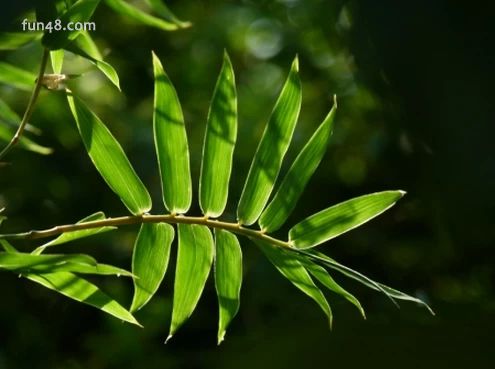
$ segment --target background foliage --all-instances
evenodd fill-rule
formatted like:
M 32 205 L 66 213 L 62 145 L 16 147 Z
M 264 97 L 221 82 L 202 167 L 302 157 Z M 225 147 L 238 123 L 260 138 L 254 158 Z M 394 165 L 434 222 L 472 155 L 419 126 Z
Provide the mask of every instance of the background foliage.
M 176 87 L 183 106 L 190 142 L 193 178 L 198 178 L 205 118 L 224 48 L 229 51 L 237 75 L 240 122 L 228 210 L 233 214 L 257 142 L 295 52 L 299 54 L 303 87 L 303 109 L 289 157 L 293 158 L 329 109 L 334 92 L 339 96 L 339 108 L 333 137 L 327 154 L 289 223 L 293 224 L 323 206 L 362 194 L 390 188 L 404 188 L 409 194 L 386 215 L 325 245 L 325 252 L 383 282 L 427 299 L 438 314 L 431 318 L 424 310 L 405 303 L 399 312 L 381 296 L 344 280 L 342 284 L 358 294 L 369 318 L 364 322 L 353 307 L 338 298 L 333 301 L 336 323 L 330 334 L 317 307 L 277 274 L 256 248 L 244 245 L 245 281 L 241 295 L 242 307 L 221 348 L 215 346 L 217 310 L 212 278 L 192 318 L 166 347 L 162 344 L 172 305 L 171 274 L 167 276 L 158 297 L 137 315 L 148 329 L 138 330 L 6 273 L 0 274 L 0 368 L 115 368 L 120 366 L 153 368 L 238 367 L 302 367 L 317 365 L 387 367 L 398 364 L 402 367 L 433 366 L 451 368 L 483 365 L 494 361 L 489 338 L 494 324 L 493 223 L 495 167 L 491 138 L 494 134 L 491 92 L 493 53 L 488 48 L 493 37 L 488 14 L 470 4 L 459 8 L 446 1 L 420 1 L 408 6 L 396 2 L 336 1 L 285 1 L 168 1 L 177 16 L 194 23 L 193 28 L 168 34 L 133 23 L 101 6 L 94 15 L 98 30 L 93 34 L 121 76 L 122 94 L 91 66 L 83 63 L 69 73 L 87 72 L 74 86 L 117 136 L 152 194 L 159 196 L 160 179 L 156 175 L 151 132 L 153 85 L 150 50 L 156 50 Z M 3 226 L 10 231 L 45 227 L 79 219 L 101 208 L 110 216 L 123 214 L 124 208 L 94 170 L 85 153 L 63 95 L 44 92 L 31 121 L 44 132 L 38 141 L 56 150 L 50 157 L 15 149 L 7 158 L 15 164 L 0 169 L 0 207 L 9 206 L 9 221 Z M 135 229 L 125 227 L 121 232 L 79 242 L 78 250 L 97 254 L 99 259 L 128 267 Z M 1 53 L 1 58 L 35 71 L 41 51 L 35 48 L 24 48 L 14 53 Z M 122 301 L 131 301 L 129 280 L 106 280 L 105 288 Z M 23 110 L 29 95 L 1 85 L 0 93 L 19 113 Z M 23 1 L 7 6 L 0 23 L 7 25 Z

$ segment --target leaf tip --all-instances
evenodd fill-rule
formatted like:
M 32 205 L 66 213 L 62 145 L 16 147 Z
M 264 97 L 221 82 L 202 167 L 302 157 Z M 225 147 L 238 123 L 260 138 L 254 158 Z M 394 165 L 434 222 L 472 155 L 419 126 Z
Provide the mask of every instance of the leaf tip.
M 299 58 L 297 53 L 296 55 L 293 62 L 292 67 L 295 72 L 299 72 Z
M 169 341 L 173 336 L 173 334 L 169 334 L 164 343 L 165 344 L 167 344 Z
M 218 335 L 217 344 L 218 346 L 224 341 L 225 337 L 225 333 L 226 333 L 224 329 L 221 333 L 220 331 Z
M 333 96 L 333 103 L 336 110 L 338 107 L 337 100 L 337 96 L 335 93 Z
M 398 190 L 398 192 L 400 195 L 400 197 L 402 197 L 406 195 L 408 193 L 406 191 L 402 190 Z

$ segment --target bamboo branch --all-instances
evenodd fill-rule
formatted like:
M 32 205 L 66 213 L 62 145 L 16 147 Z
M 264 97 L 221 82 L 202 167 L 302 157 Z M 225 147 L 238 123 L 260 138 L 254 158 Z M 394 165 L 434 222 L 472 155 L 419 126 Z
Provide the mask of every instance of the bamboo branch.
M 233 223 L 210 219 L 203 217 L 194 217 L 170 214 L 166 215 L 153 215 L 146 214 L 139 216 L 124 216 L 80 223 L 56 226 L 48 229 L 40 230 L 34 230 L 22 233 L 8 234 L 0 234 L 0 239 L 13 240 L 29 240 L 46 238 L 62 234 L 63 233 L 110 226 L 117 226 L 147 223 L 191 224 L 202 225 L 225 230 L 251 238 L 258 239 L 280 247 L 288 248 L 292 248 L 289 242 L 283 241 L 264 234 L 262 231 L 244 227 L 238 223 Z

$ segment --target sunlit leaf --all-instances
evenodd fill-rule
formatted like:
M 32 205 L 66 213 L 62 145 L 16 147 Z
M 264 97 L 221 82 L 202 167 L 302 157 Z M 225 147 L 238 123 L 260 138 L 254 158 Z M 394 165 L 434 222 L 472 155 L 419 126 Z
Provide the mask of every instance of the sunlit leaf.
M 302 257 L 298 260 L 303 264 L 307 271 L 322 284 L 330 290 L 340 295 L 353 304 L 359 311 L 364 318 L 366 318 L 365 312 L 360 303 L 358 299 L 338 284 L 322 266 L 318 265 L 307 258 Z
M 95 114 L 88 109 L 81 100 L 69 93 L 67 97 L 73 115 L 75 119 L 84 144 L 89 155 L 95 166 L 109 186 L 121 199 L 126 206 L 133 214 L 138 215 L 142 214 L 150 210 L 151 206 L 151 199 L 147 190 L 133 168 L 119 143 L 112 135 L 108 129 Z
M 333 107 L 322 123 L 304 147 L 297 157 L 282 181 L 274 197 L 262 214 L 259 221 L 260 226 L 262 230 L 268 233 L 278 230 L 285 222 L 294 209 L 306 185 L 317 168 L 323 157 L 326 151 L 328 140 L 331 135 L 336 107 L 336 102 Z
M 158 57 L 153 52 L 153 63 L 155 83 L 154 108 L 153 126 L 155 143 L 162 185 L 163 200 L 166 208 L 173 213 L 186 213 L 191 206 L 192 190 L 188 144 L 183 115 L 179 100 L 174 87 L 166 74 Z
M 32 274 L 23 275 L 28 279 L 60 293 L 72 299 L 95 307 L 121 320 L 140 326 L 139 322 L 133 317 L 131 313 L 110 297 L 100 290 L 97 286 L 69 272 L 56 272 L 58 273 Z
M 32 253 L 36 255 L 40 254 L 48 247 L 54 246 L 70 242 L 78 239 L 87 237 L 116 229 L 116 227 L 110 226 L 102 226 L 104 227 L 93 228 L 82 230 L 64 233 L 59 236 L 51 241 L 35 249 Z M 93 221 L 103 220 L 107 218 L 103 212 L 98 212 L 81 219 L 77 224 L 85 223 Z
M 315 301 L 320 307 L 328 318 L 330 329 L 332 326 L 332 320 L 333 318 L 331 309 L 324 295 L 318 287 L 314 283 L 307 271 L 298 259 L 297 255 L 294 255 L 287 251 L 259 240 L 252 240 L 258 245 L 265 255 L 281 274 L 291 282 L 295 286 Z
M 0 83 L 3 83 L 15 88 L 27 91 L 31 91 L 35 85 L 36 75 L 30 72 L 12 65 L 4 62 L 0 62 Z
M 357 227 L 379 215 L 394 205 L 406 192 L 400 191 L 383 191 L 362 196 L 340 203 L 317 213 L 307 218 L 290 229 L 289 234 L 289 242 L 295 247 L 301 249 L 310 248 L 316 246 L 340 235 Z
M 134 295 L 130 311 L 133 312 L 138 310 L 144 306 L 152 297 L 156 292 L 165 275 L 168 265 L 171 246 L 174 236 L 174 229 L 171 225 L 163 223 L 156 224 L 148 223 L 143 223 L 137 237 L 133 252 L 132 265 L 132 272 L 137 277 L 134 281 Z
M 66 46 L 66 50 L 67 50 L 88 60 L 100 70 L 120 91 L 120 82 L 119 77 L 115 69 L 108 63 L 102 60 L 102 56 L 91 38 L 87 33 L 81 33 L 74 42 Z
M 74 30 L 70 31 L 66 26 L 71 22 L 74 24 L 88 22 L 91 18 L 100 1 L 101 0 L 80 0 L 75 3 L 65 12 L 59 17 L 62 27 L 67 29 L 58 31 L 46 32 L 45 33 L 42 39 L 42 44 L 47 48 L 51 50 L 55 50 L 63 48 L 71 41 L 75 39 L 80 34 L 81 30 L 75 30 L 75 29 L 80 27 L 72 27 Z
M 152 10 L 162 18 L 175 24 L 181 28 L 186 28 L 191 26 L 190 22 L 183 21 L 178 18 L 172 12 L 164 3 L 163 0 L 146 0 Z
M 338 262 L 324 254 L 311 250 L 313 251 L 302 253 L 317 261 L 322 263 L 330 268 L 335 270 L 348 277 L 357 281 L 370 288 L 381 292 L 397 305 L 394 300 L 394 299 L 414 302 L 424 306 L 434 315 L 433 310 L 422 300 L 409 295 L 377 282 L 362 274 Z
M 232 163 L 233 153 L 237 136 L 237 103 L 234 72 L 228 56 L 225 52 L 222 68 L 216 84 L 208 116 L 207 125 L 204 141 L 199 190 L 199 202 L 204 215 L 210 217 L 219 217 L 223 212 L 227 202 Z
M 299 77 L 298 59 L 296 58 L 293 63 L 287 80 L 276 103 L 255 154 L 242 192 L 237 211 L 237 217 L 240 224 L 251 225 L 257 220 L 266 205 L 280 170 L 284 156 L 290 144 L 301 106 L 301 83 Z
M 242 252 L 237 238 L 233 233 L 219 229 L 215 229 L 215 236 L 216 249 L 215 262 L 215 283 L 219 305 L 218 345 L 224 340 L 227 327 L 239 310 L 240 300 L 240 293 L 242 281 Z
M 43 33 L 37 32 L 0 32 L 0 50 L 15 50 L 33 41 L 40 39 Z
M 58 265 L 64 265 L 68 263 L 95 266 L 97 263 L 93 258 L 87 255 L 77 254 L 62 254 L 40 255 L 35 255 L 28 253 L 22 253 L 0 252 L 0 268 L 12 271 L 26 271 L 49 272 Z
M 50 55 L 53 73 L 58 74 L 60 74 L 62 70 L 63 63 L 64 57 L 64 50 L 60 49 L 62 50 L 55 50 L 50 52 Z
M 43 155 L 48 155 L 52 153 L 54 149 L 47 147 L 38 144 L 26 136 L 21 136 L 19 142 L 19 146 L 24 149 Z M 9 142 L 15 134 L 14 130 L 0 122 L 0 141 Z
M 214 242 L 210 230 L 205 226 L 200 225 L 178 224 L 179 242 L 174 286 L 173 309 L 169 336 L 167 340 L 171 338 L 177 330 L 190 316 L 193 312 L 198 302 L 204 288 L 213 261 L 214 253 Z
M 0 239 L 0 244 L 5 251 L 10 253 L 14 253 L 18 252 L 8 241 Z M 4 209 L 0 209 L 0 213 L 5 209 L 3 208 Z M 4 217 L 5 220 L 8 217 Z
M 123 0 L 105 0 L 106 4 L 110 6 L 113 10 L 134 20 L 145 25 L 161 29 L 167 31 L 171 31 L 179 29 L 181 26 L 175 22 L 162 19 L 155 17 L 128 3 Z

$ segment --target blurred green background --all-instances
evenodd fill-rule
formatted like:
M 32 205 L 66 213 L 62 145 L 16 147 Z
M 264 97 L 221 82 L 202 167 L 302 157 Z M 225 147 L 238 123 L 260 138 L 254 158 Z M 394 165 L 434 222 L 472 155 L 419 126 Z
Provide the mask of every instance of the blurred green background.
M 68 57 L 64 73 L 85 73 L 72 86 L 104 120 L 122 144 L 141 177 L 154 195 L 154 213 L 163 212 L 151 131 L 153 87 L 150 50 L 157 52 L 177 89 L 184 111 L 189 136 L 193 176 L 197 187 L 202 142 L 209 102 L 225 48 L 230 53 L 236 73 L 239 101 L 239 137 L 236 149 L 227 219 L 231 219 L 257 142 L 294 56 L 299 55 L 303 86 L 303 107 L 285 169 L 330 108 L 333 94 L 338 94 L 339 106 L 333 138 L 326 156 L 288 224 L 335 203 L 365 193 L 388 189 L 405 189 L 409 194 L 383 216 L 323 246 L 321 251 L 382 282 L 427 300 L 438 314 L 434 318 L 421 308 L 404 302 L 398 311 L 385 297 L 335 276 L 362 301 L 369 319 L 363 321 L 354 307 L 338 297 L 329 296 L 335 315 L 334 331 L 329 332 L 317 306 L 284 280 L 250 242 L 243 242 L 245 274 L 239 313 L 220 348 L 216 346 L 217 304 L 211 279 L 192 318 L 167 345 L 163 344 L 169 327 L 174 267 L 173 263 L 156 298 L 137 315 L 145 330 L 124 324 L 92 308 L 71 301 L 9 273 L 0 273 L 0 368 L 301 368 L 311 367 L 444 368 L 489 367 L 495 363 L 491 334 L 495 328 L 494 249 L 495 174 L 493 84 L 494 80 L 493 21 L 491 13 L 471 2 L 460 5 L 447 0 L 403 2 L 389 0 L 373 1 L 280 0 L 276 1 L 214 1 L 167 1 L 176 15 L 195 24 L 190 29 L 169 33 L 147 28 L 114 13 L 102 3 L 95 15 L 97 43 L 120 74 L 123 93 L 119 93 L 98 71 L 76 57 Z M 101 209 L 111 216 L 123 215 L 126 209 L 104 184 L 85 153 L 62 94 L 43 91 L 31 122 L 44 131 L 38 141 L 56 150 L 48 157 L 17 149 L 6 158 L 13 164 L 0 168 L 0 208 L 6 205 L 9 218 L 1 232 L 19 231 L 72 222 Z M 99 260 L 129 268 L 136 228 L 129 227 L 64 247 L 95 254 Z M 35 71 L 42 51 L 31 45 L 14 52 L 1 52 L 0 59 Z M 103 289 L 127 305 L 131 300 L 132 283 L 126 279 L 96 279 Z M 21 115 L 30 94 L 1 85 L 0 96 Z M 23 1 L 5 6 L 1 24 L 21 27 L 13 19 Z M 20 248 L 31 250 L 34 243 L 20 244 Z M 197 205 L 190 213 L 200 214 Z

